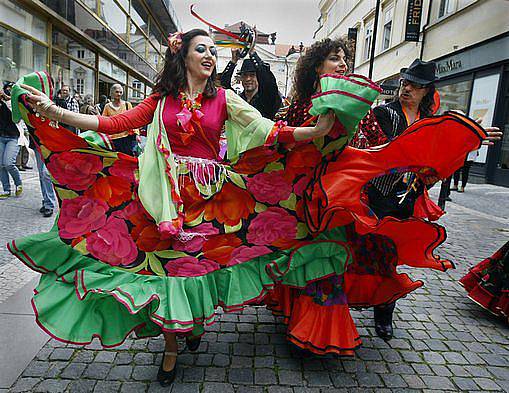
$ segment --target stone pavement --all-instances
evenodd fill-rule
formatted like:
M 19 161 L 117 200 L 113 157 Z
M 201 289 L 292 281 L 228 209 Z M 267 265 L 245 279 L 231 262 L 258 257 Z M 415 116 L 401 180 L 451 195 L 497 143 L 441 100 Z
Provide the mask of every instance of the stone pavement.
M 425 280 L 425 286 L 398 302 L 395 317 L 395 338 L 387 344 L 375 336 L 371 309 L 352 312 L 364 342 L 355 359 L 340 359 L 333 357 L 305 357 L 292 351 L 284 336 L 284 326 L 263 307 L 248 307 L 242 312 L 227 314 L 218 312 L 217 323 L 209 328 L 198 351 L 194 353 L 184 352 L 179 358 L 179 372 L 174 387 L 164 389 L 154 382 L 164 342 L 161 338 L 135 340 L 130 336 L 122 346 L 102 351 L 96 341 L 86 346 L 66 345 L 52 339 L 41 349 L 11 388 L 9 392 L 98 392 L 254 393 L 416 392 L 477 391 L 509 392 L 509 327 L 466 298 L 458 280 L 469 268 L 498 249 L 509 238 L 509 189 L 495 186 L 470 184 L 465 194 L 453 193 L 454 202 L 447 205 L 448 214 L 440 220 L 448 229 L 448 239 L 440 248 L 441 254 L 453 260 L 458 268 L 445 273 L 404 268 L 413 278 Z M 26 195 L 22 205 L 33 203 L 27 211 L 0 204 L 2 221 L 1 244 L 28 228 L 32 233 L 51 224 L 33 213 L 38 207 L 38 197 Z M 0 273 L 1 292 L 9 274 L 24 276 L 10 256 L 2 252 L 5 273 Z M 24 213 L 23 222 L 19 221 L 18 213 Z M 432 192 L 436 199 L 438 191 L 435 187 Z M 37 187 L 26 192 L 39 192 Z

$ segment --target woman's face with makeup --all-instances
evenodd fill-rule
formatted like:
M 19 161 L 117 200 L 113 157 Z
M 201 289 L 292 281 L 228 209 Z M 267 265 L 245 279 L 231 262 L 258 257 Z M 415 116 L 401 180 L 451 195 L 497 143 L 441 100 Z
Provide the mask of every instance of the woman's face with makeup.
M 185 61 L 186 67 L 191 76 L 198 79 L 206 79 L 210 77 L 216 65 L 217 57 L 217 50 L 213 41 L 209 36 L 196 36 L 190 41 L 189 48 Z

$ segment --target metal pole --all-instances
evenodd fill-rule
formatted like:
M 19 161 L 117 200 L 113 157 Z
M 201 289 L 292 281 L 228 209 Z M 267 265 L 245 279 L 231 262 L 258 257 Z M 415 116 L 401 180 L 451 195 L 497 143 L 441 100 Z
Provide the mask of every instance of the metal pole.
M 373 33 L 373 37 L 371 45 L 370 61 L 369 68 L 369 78 L 372 79 L 373 67 L 374 63 L 375 51 L 377 35 L 378 25 L 378 20 L 381 1 L 382 0 L 377 0 L 376 4 L 375 15 Z

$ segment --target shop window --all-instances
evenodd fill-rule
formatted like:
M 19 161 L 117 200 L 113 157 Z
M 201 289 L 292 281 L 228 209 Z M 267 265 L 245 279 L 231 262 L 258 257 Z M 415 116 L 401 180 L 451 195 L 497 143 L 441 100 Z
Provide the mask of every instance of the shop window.
M 95 53 L 61 32 L 55 29 L 52 34 L 52 44 L 54 48 L 58 48 L 65 54 L 69 54 L 69 55 L 81 60 L 90 66 L 95 68 Z
M 395 7 L 391 6 L 388 9 L 384 10 L 383 16 L 384 20 L 383 30 L 382 45 L 382 51 L 389 49 L 391 42 L 392 24 L 393 20 L 394 8 Z
M 112 78 L 124 84 L 126 83 L 127 73 L 119 67 L 107 60 L 102 57 L 99 57 L 99 71 Z
M 441 85 L 437 87 L 440 95 L 440 110 L 442 113 L 449 110 L 459 110 L 465 113 L 468 112 L 470 93 L 472 86 L 472 80 L 469 80 L 453 82 L 445 85 Z
M 131 8 L 130 15 L 132 19 L 144 32 L 148 32 L 148 27 L 149 17 L 147 12 L 144 6 L 140 0 L 131 0 Z
M 110 29 L 120 35 L 120 37 L 126 40 L 127 32 L 127 16 L 125 12 L 112 0 L 101 0 L 101 6 L 99 12 L 99 17 L 105 21 Z
M 16 81 L 21 76 L 32 72 L 35 70 L 44 70 L 48 67 L 46 66 L 47 58 L 47 48 L 37 44 L 30 40 L 0 26 L 0 80 Z
M 137 54 L 144 58 L 145 58 L 146 54 L 146 49 L 147 41 L 145 33 L 131 20 L 130 39 L 130 45 L 134 50 Z
M 64 85 L 70 85 L 74 93 L 78 93 L 82 96 L 90 94 L 94 98 L 95 84 L 95 71 L 73 60 L 69 57 L 57 51 L 53 51 L 51 70 L 51 75 L 54 81 L 55 87 L 55 94 L 58 94 L 58 90 Z
M 367 61 L 370 57 L 371 48 L 373 32 L 373 22 L 371 21 L 365 24 L 365 31 L 364 48 L 363 59 Z
M 95 13 L 97 13 L 97 0 L 82 0 L 82 1 L 85 5 L 87 7 L 93 11 Z
M 43 42 L 47 42 L 46 25 L 45 21 L 44 21 L 13 2 L 9 0 L 0 0 L 0 21 L 2 21 L 13 28 L 23 32 Z

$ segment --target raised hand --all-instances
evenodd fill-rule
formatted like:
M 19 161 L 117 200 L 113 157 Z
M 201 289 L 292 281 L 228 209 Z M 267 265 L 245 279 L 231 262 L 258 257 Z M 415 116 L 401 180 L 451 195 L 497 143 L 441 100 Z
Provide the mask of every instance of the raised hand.
M 44 117 L 48 118 L 52 120 L 60 120 L 61 114 L 62 114 L 59 107 L 51 101 L 49 97 L 45 94 L 31 86 L 21 84 L 20 86 L 30 92 L 27 96 L 27 102 L 33 109 Z

